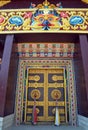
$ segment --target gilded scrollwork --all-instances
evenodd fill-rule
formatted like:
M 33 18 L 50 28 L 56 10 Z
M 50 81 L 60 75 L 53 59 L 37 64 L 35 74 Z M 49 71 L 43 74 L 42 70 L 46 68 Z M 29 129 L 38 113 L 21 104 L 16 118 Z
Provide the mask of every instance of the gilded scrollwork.
M 40 4 L 37 6 L 32 3 L 29 9 L 25 9 L 15 10 L 17 9 L 11 10 L 1 10 L 0 13 L 0 33 L 10 33 L 19 32 L 24 33 L 25 31 L 30 32 L 65 32 L 77 32 L 88 33 L 88 9 L 66 9 L 62 9 L 62 7 L 61 3 L 56 4 L 58 5 L 51 4 L 47 1 L 46 1 L 42 3 L 44 4 Z M 41 10 L 40 8 L 41 6 Z
M 61 76 L 53 75 L 52 78 L 53 81 L 62 80 L 63 80 L 63 76 Z
M 40 80 L 40 76 L 38 75 L 34 75 L 36 76 L 29 76 L 29 80 L 39 81 Z

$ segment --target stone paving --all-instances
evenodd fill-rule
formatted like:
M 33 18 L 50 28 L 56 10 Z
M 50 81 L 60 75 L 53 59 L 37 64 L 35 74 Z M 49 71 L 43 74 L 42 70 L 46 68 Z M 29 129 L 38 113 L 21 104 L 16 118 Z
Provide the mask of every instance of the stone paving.
M 69 126 L 61 126 L 47 125 L 34 125 L 36 126 L 30 125 L 22 125 L 18 126 L 13 126 L 10 128 L 6 130 L 85 130 L 81 127 L 77 127 Z

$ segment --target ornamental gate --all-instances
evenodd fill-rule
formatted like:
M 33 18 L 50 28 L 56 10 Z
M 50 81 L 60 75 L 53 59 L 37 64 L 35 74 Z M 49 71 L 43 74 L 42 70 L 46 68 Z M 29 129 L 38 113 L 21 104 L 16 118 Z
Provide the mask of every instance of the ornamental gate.
M 62 123 L 66 123 L 67 121 L 67 114 L 66 97 L 66 88 L 64 70 L 65 69 L 62 68 L 58 69 L 29 69 L 28 71 L 28 75 L 26 89 L 26 94 L 25 99 L 26 97 L 26 102 L 24 112 L 24 119 L 26 123 L 30 123 L 32 120 L 32 113 L 34 102 L 34 98 L 36 94 L 36 105 L 38 120 L 38 122 L 54 122 L 55 118 L 55 114 L 56 100 L 58 101 L 57 106 L 58 104 L 58 109 L 60 118 L 60 122 Z

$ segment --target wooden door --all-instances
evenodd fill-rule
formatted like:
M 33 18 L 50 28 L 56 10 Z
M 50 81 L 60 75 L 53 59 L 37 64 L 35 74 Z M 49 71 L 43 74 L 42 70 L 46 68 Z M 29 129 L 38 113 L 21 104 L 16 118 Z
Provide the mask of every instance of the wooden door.
M 38 118 L 38 122 L 54 122 L 55 117 L 55 113 L 56 101 L 57 100 L 58 109 L 61 123 L 65 123 L 66 121 L 66 100 L 65 96 L 66 97 L 64 81 L 64 70 L 62 69 L 29 69 L 28 72 L 28 85 L 26 87 L 26 97 L 25 114 L 25 121 L 27 122 L 31 122 L 32 118 L 32 113 L 34 102 L 34 96 L 36 93 L 36 106 Z

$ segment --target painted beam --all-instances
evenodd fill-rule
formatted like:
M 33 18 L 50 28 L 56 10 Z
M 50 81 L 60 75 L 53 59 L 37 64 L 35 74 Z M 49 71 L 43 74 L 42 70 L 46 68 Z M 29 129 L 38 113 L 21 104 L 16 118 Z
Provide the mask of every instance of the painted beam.
M 22 9 L 2 10 L 0 12 L 0 33 L 3 34 L 7 34 L 28 33 L 63 33 L 88 33 L 88 9 L 75 9 L 57 8 L 59 7 L 51 8 L 45 8 L 45 6 L 44 5 L 40 5 L 42 6 L 41 9 L 38 7 L 27 9 Z

